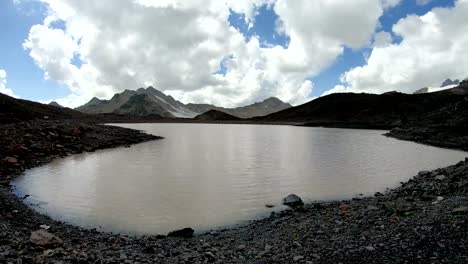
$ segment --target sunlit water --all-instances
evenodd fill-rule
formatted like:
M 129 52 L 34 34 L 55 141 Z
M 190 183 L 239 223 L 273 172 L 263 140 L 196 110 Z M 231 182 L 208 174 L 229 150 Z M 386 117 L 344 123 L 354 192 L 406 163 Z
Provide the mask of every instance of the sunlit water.
M 361 194 L 368 195 L 393 187 L 422 171 L 450 165 L 464 159 L 466 152 L 438 148 L 382 137 L 383 131 L 295 127 L 291 126 L 185 124 L 132 124 L 122 126 L 139 129 L 166 138 L 162 140 L 135 145 L 130 148 L 119 148 L 78 155 L 56 160 L 48 165 L 30 170 L 14 182 L 18 195 L 29 194 L 28 202 L 36 209 L 56 219 L 87 227 L 97 228 L 102 230 L 138 234 L 163 234 L 169 231 L 189 226 L 201 231 L 237 224 L 247 220 L 265 216 L 272 210 L 281 210 L 281 199 L 291 193 L 296 193 L 306 201 L 345 199 Z M 273 204 L 277 207 L 269 210 L 264 204 Z

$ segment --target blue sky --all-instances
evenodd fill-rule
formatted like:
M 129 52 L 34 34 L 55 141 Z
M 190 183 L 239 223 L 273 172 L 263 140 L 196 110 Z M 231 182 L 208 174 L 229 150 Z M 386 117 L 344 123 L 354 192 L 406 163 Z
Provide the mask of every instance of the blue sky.
M 36 24 L 41 24 L 46 14 L 46 6 L 34 0 L 23 1 L 20 5 L 14 4 L 13 0 L 1 0 L 0 5 L 0 26 L 1 30 L 0 37 L 0 69 L 6 70 L 8 83 L 7 87 L 13 89 L 14 93 L 25 99 L 36 100 L 47 100 L 64 97 L 70 94 L 69 89 L 52 80 L 44 80 L 44 71 L 37 66 L 22 45 L 28 35 L 30 28 Z M 289 43 L 289 37 L 276 32 L 277 16 L 271 7 L 265 6 L 258 9 L 253 27 L 249 28 L 243 15 L 232 12 L 228 22 L 248 38 L 257 35 L 263 48 L 272 45 L 281 45 L 286 48 Z M 357 50 L 345 48 L 343 55 L 337 58 L 331 66 L 321 72 L 318 76 L 311 78 L 314 84 L 313 96 L 318 96 L 340 83 L 340 75 L 351 68 L 365 64 L 365 55 L 372 51 L 369 47 Z M 454 5 L 454 0 L 433 0 L 424 5 L 418 5 L 415 0 L 405 0 L 397 6 L 386 11 L 380 19 L 381 28 L 376 31 L 382 30 L 390 32 L 393 25 L 401 19 L 410 14 L 422 15 L 434 8 Z M 223 65 L 218 73 L 225 73 L 226 69 Z M 79 65 L 79 60 L 74 63 Z

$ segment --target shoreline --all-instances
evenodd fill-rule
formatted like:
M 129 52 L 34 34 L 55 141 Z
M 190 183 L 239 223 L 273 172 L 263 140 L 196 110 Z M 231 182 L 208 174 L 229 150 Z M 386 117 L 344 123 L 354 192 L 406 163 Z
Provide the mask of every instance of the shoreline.
M 466 263 L 468 259 L 463 253 L 467 251 L 468 241 L 468 220 L 464 211 L 454 214 L 454 210 L 468 205 L 468 160 L 429 172 L 422 172 L 402 185 L 383 194 L 337 202 L 325 202 L 308 204 L 302 209 L 281 211 L 261 220 L 255 220 L 245 225 L 199 235 L 192 239 L 170 238 L 163 236 L 130 236 L 89 230 L 55 221 L 32 210 L 13 193 L 10 184 L 11 180 L 26 169 L 42 165 L 58 157 L 100 149 L 124 146 L 162 138 L 145 134 L 135 130 L 77 122 L 31 121 L 21 123 L 2 125 L 4 145 L 7 140 L 14 141 L 4 148 L 11 153 L 16 153 L 16 162 L 3 156 L 0 171 L 0 263 L 20 259 L 24 262 L 45 263 L 60 261 L 67 263 L 90 262 L 191 263 L 356 263 L 435 262 Z M 63 242 L 40 247 L 30 242 L 30 233 L 40 229 L 40 225 L 50 226 L 49 232 L 59 238 Z M 28 146 L 22 146 L 16 142 L 30 134 Z M 32 148 L 37 141 L 45 143 L 42 147 Z M 30 152 L 40 153 L 41 148 L 44 153 L 39 156 Z

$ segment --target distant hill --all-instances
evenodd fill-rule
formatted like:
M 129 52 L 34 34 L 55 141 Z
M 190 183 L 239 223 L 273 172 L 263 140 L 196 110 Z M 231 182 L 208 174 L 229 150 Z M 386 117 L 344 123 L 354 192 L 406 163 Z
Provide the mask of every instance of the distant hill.
M 53 101 L 48 104 L 48 105 L 57 107 L 62 108 L 64 107 L 62 106 L 55 101 Z
M 187 104 L 188 108 L 195 112 L 199 112 L 203 113 L 212 110 L 217 110 L 241 118 L 250 118 L 259 116 L 263 116 L 280 111 L 286 109 L 290 108 L 293 106 L 287 103 L 286 103 L 275 97 L 271 97 L 261 102 L 257 102 L 253 104 L 241 107 L 235 108 L 229 108 L 217 107 L 212 105 L 206 104 Z
M 416 121 L 420 116 L 463 101 L 467 98 L 468 90 L 468 85 L 464 82 L 458 87 L 439 92 L 412 95 L 394 92 L 379 95 L 373 94 L 353 94 L 351 93 L 333 94 L 319 98 L 305 104 L 291 108 L 259 118 L 254 118 L 254 120 L 272 122 L 276 121 L 305 123 L 309 125 L 323 126 L 358 127 L 368 127 L 385 128 L 398 126 L 407 123 Z
M 152 87 L 145 88 L 141 88 L 135 91 L 130 90 L 126 90 L 122 93 L 116 94 L 109 100 L 102 100 L 94 98 L 86 104 L 75 109 L 85 113 L 111 113 L 124 114 L 138 116 L 143 116 L 152 114 L 172 118 L 193 118 L 210 110 L 216 110 L 241 118 L 249 118 L 257 116 L 263 116 L 292 107 L 290 104 L 285 103 L 278 99 L 273 97 L 247 106 L 235 108 L 225 108 L 207 104 L 184 104 L 165 94 Z
M 12 97 L 0 93 L 0 123 L 6 123 L 20 121 L 24 121 L 39 118 L 63 119 L 82 118 L 86 116 L 82 113 L 71 109 L 65 108 L 61 108 L 53 106 L 30 101 L 26 100 L 16 99 Z
M 231 121 L 240 120 L 242 119 L 235 116 L 216 110 L 210 110 L 206 112 L 197 116 L 194 118 L 195 120 L 204 121 Z

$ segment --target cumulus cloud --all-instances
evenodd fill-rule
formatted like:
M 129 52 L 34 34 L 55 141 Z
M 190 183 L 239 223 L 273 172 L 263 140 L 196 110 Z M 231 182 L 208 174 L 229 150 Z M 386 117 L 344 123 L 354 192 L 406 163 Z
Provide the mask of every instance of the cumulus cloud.
M 378 48 L 381 47 L 386 47 L 392 44 L 393 40 L 392 36 L 390 33 L 383 31 L 379 32 L 374 35 L 374 42 L 373 46 Z
M 453 8 L 436 8 L 421 16 L 411 15 L 401 20 L 393 26 L 392 33 L 401 38 L 401 42 L 383 46 L 377 44 L 371 52 L 366 65 L 355 67 L 343 74 L 341 80 L 343 84 L 335 87 L 326 93 L 337 92 L 361 92 L 380 93 L 393 90 L 410 93 L 420 88 L 428 86 L 437 87 L 447 78 L 458 79 L 465 79 L 468 75 L 468 62 L 463 56 L 468 53 L 468 24 L 465 19 L 468 12 L 468 0 L 457 0 Z
M 317 75 L 343 53 L 344 47 L 359 48 L 370 45 L 374 32 L 384 8 L 394 5 L 399 1 L 354 0 L 297 0 L 293 1 L 279 0 L 195 0 L 191 1 L 173 0 L 124 0 L 120 1 L 106 0 L 94 1 L 72 0 L 40 0 L 48 7 L 48 15 L 43 23 L 32 27 L 24 46 L 36 63 L 44 72 L 45 77 L 66 85 L 72 91 L 70 96 L 57 100 L 61 104 L 74 107 L 84 103 L 93 97 L 109 98 L 116 92 L 151 85 L 185 102 L 210 103 L 230 107 L 251 103 L 273 95 L 294 104 L 303 103 L 309 99 L 314 84 L 308 79 Z M 259 35 L 248 39 L 240 32 L 229 24 L 228 20 L 231 10 L 245 15 L 246 23 L 254 23 L 257 8 L 266 4 L 272 6 L 274 11 L 278 15 L 282 33 L 288 35 L 290 39 L 288 47 L 270 45 L 265 48 Z M 226 73 L 219 73 L 220 62 L 226 67 Z
M 419 5 L 426 5 L 432 1 L 433 0 L 416 0 L 416 3 Z
M 18 96 L 14 94 L 12 90 L 6 87 L 7 83 L 7 73 L 5 70 L 1 69 L 0 70 L 0 93 L 7 94 L 5 95 L 11 96 L 16 98 L 20 98 Z

